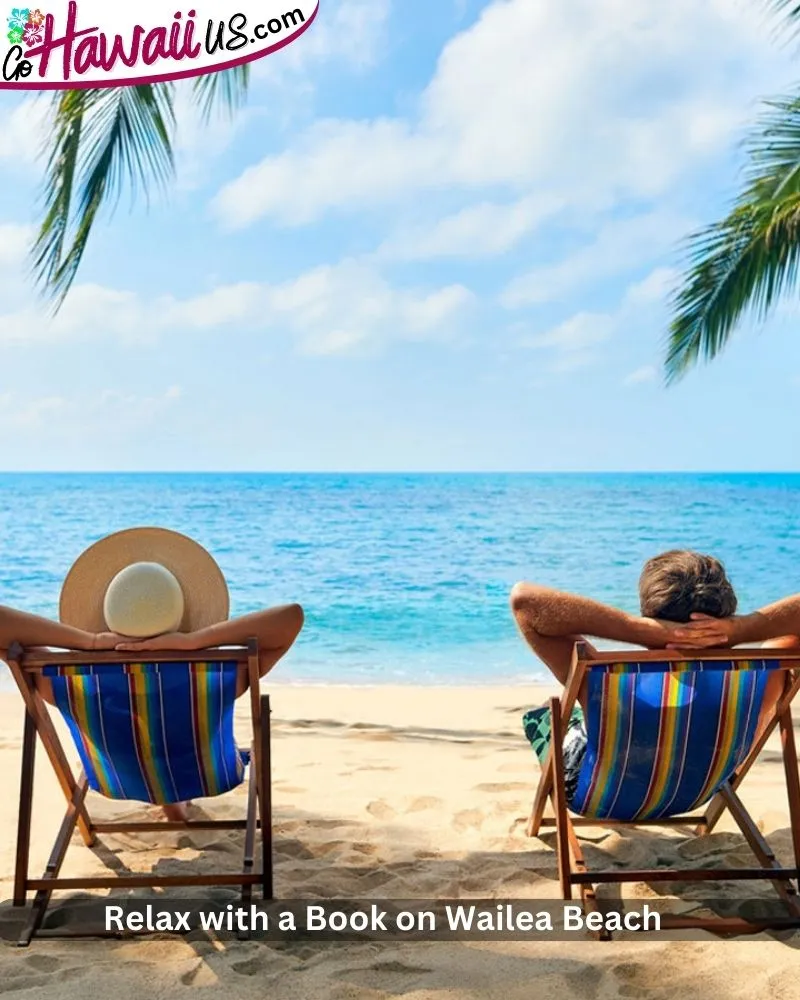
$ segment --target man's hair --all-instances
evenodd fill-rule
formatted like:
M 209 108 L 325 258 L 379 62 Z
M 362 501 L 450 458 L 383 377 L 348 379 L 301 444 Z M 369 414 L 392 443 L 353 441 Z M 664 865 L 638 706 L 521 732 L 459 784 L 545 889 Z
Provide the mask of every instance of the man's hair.
M 718 560 L 710 556 L 687 550 L 671 550 L 651 559 L 644 565 L 639 584 L 641 610 L 642 616 L 676 622 L 688 622 L 692 613 L 702 613 L 719 618 L 729 617 L 736 612 L 737 598 L 723 566 Z

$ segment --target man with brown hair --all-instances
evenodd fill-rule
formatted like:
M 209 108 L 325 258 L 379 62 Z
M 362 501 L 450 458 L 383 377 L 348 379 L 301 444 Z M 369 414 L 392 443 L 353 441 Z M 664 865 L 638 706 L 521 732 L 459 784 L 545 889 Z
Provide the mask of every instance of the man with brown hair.
M 511 591 L 511 606 L 515 620 L 528 645 L 562 685 L 567 682 L 575 642 L 589 636 L 653 649 L 723 647 L 767 640 L 774 646 L 797 645 L 800 628 L 800 594 L 748 616 L 735 617 L 737 598 L 723 566 L 716 558 L 687 550 L 671 550 L 646 562 L 639 581 L 640 615 L 634 615 L 581 596 L 530 583 L 517 583 Z M 576 708 L 569 722 L 564 744 L 564 764 L 568 795 L 576 783 L 587 743 L 581 710 Z M 526 734 L 542 762 L 548 750 L 550 735 L 549 710 L 541 707 L 526 713 L 523 722 Z M 761 718 L 767 718 L 780 694 L 782 677 L 777 674 L 771 680 L 764 698 Z M 585 708 L 585 685 L 577 700 Z
M 700 613 L 717 618 L 728 618 L 736 613 L 737 598 L 722 564 L 714 557 L 685 550 L 672 550 L 650 559 L 644 566 L 639 583 L 641 616 L 666 622 L 688 623 L 693 613 Z
M 677 626 L 691 622 L 693 614 L 702 614 L 717 619 L 730 618 L 738 608 L 736 595 L 721 563 L 713 557 L 686 550 L 673 550 L 654 557 L 645 564 L 639 581 L 640 617 L 589 599 L 531 583 L 517 583 L 511 591 L 511 605 L 516 622 L 529 646 L 562 684 L 566 683 L 575 641 L 589 636 L 652 648 L 665 648 L 683 642 Z M 708 626 L 705 635 L 712 636 Z

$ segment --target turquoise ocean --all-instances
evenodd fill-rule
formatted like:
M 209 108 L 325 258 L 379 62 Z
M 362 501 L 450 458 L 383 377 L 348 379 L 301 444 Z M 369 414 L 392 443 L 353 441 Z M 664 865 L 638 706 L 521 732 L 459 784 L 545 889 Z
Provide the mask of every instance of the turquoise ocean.
M 467 684 L 532 681 L 543 676 L 541 667 L 518 639 L 508 608 L 508 592 L 515 580 L 530 579 L 637 610 L 637 578 L 644 559 L 670 547 L 690 547 L 713 553 L 725 562 L 745 610 L 800 589 L 800 474 L 392 474 L 0 474 L 0 603 L 56 617 L 60 586 L 69 567 L 84 548 L 107 533 L 137 525 L 160 525 L 192 535 L 213 553 L 229 582 L 233 615 L 273 604 L 299 600 L 306 609 L 307 625 L 293 652 L 276 668 L 275 678 L 295 682 Z

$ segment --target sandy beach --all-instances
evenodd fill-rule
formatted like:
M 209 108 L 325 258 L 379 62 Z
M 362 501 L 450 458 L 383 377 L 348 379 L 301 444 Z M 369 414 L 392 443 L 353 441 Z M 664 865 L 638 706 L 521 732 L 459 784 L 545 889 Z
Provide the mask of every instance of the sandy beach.
M 528 841 L 523 830 L 539 769 L 520 729 L 520 714 L 550 692 L 521 688 L 272 686 L 276 896 L 284 898 L 471 898 L 550 899 L 559 897 L 552 836 Z M 790 998 L 797 995 L 799 935 L 766 934 L 730 942 L 697 931 L 689 940 L 651 941 L 629 933 L 608 944 L 580 936 L 571 941 L 387 943 L 263 943 L 163 936 L 130 940 L 37 940 L 27 951 L 14 945 L 20 914 L 10 906 L 22 716 L 20 699 L 7 693 L 0 697 L 4 737 L 0 747 L 3 900 L 0 989 L 40 998 L 130 995 L 183 998 L 193 986 L 212 996 L 377 1000 L 384 997 L 431 998 L 643 997 L 668 1000 L 699 992 L 704 997 Z M 75 840 L 62 874 L 101 873 L 104 863 L 140 869 L 189 864 L 200 870 L 229 853 L 234 865 L 241 845 L 236 835 L 169 834 L 107 838 L 105 862 Z M 726 820 L 709 839 L 687 843 L 678 833 L 645 832 L 592 834 L 586 842 L 588 863 L 600 859 L 599 848 L 617 864 L 637 866 L 693 859 L 747 863 L 744 841 Z M 789 848 L 788 817 L 777 746 L 769 746 L 743 789 L 743 798 L 784 859 Z M 62 809 L 61 796 L 43 754 L 38 761 L 33 870 L 43 868 Z M 213 816 L 237 815 L 244 804 L 242 789 L 201 806 Z M 146 818 L 147 807 L 120 806 L 92 796 L 90 806 L 97 817 L 133 811 Z M 624 893 L 640 900 L 656 896 L 646 885 L 632 885 Z M 241 705 L 238 722 L 244 739 L 247 720 Z M 737 893 L 736 888 L 714 884 L 709 891 Z

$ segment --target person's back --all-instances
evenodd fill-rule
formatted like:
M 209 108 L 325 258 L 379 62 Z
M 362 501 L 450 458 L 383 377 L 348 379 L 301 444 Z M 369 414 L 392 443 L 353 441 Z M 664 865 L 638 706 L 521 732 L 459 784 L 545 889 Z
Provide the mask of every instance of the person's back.
M 512 590 L 511 603 L 515 619 L 527 643 L 563 686 L 567 683 L 575 642 L 589 636 L 653 648 L 666 648 L 671 638 L 670 623 L 688 623 L 695 612 L 728 618 L 736 612 L 737 597 L 721 563 L 713 557 L 688 550 L 669 550 L 645 562 L 639 580 L 640 618 L 584 597 L 557 591 L 529 583 L 517 584 Z M 578 696 L 579 705 L 569 721 L 563 748 L 565 779 L 569 797 L 574 793 L 587 744 L 583 712 L 586 707 L 587 687 L 585 682 Z M 523 717 L 523 729 L 542 765 L 550 747 L 550 710 L 543 706 L 529 711 Z M 773 705 L 778 692 L 769 692 Z
M 714 557 L 687 550 L 670 550 L 645 562 L 639 581 L 640 617 L 587 598 L 531 583 L 518 583 L 511 592 L 511 604 L 515 619 L 527 643 L 561 683 L 566 683 L 575 641 L 589 636 L 652 648 L 666 648 L 674 638 L 674 625 L 689 623 L 693 614 L 700 613 L 718 618 L 728 618 L 736 613 L 737 597 L 721 562 Z
M 529 583 L 519 583 L 512 589 L 511 602 L 514 617 L 528 645 L 562 685 L 567 683 L 575 642 L 589 636 L 654 649 L 670 647 L 681 634 L 677 626 L 690 624 L 696 614 L 716 620 L 731 620 L 737 609 L 737 597 L 722 563 L 714 557 L 689 550 L 669 550 L 645 562 L 639 581 L 640 616 L 633 615 L 590 599 Z M 568 786 L 574 786 L 587 740 L 581 711 L 577 709 L 570 722 L 564 747 L 565 770 Z M 541 760 L 549 745 L 549 710 L 541 708 L 526 713 L 523 721 L 526 734 Z M 768 681 L 760 716 L 760 726 L 769 718 L 782 691 L 783 677 L 777 672 Z M 586 685 L 579 694 L 579 703 L 586 708 Z

